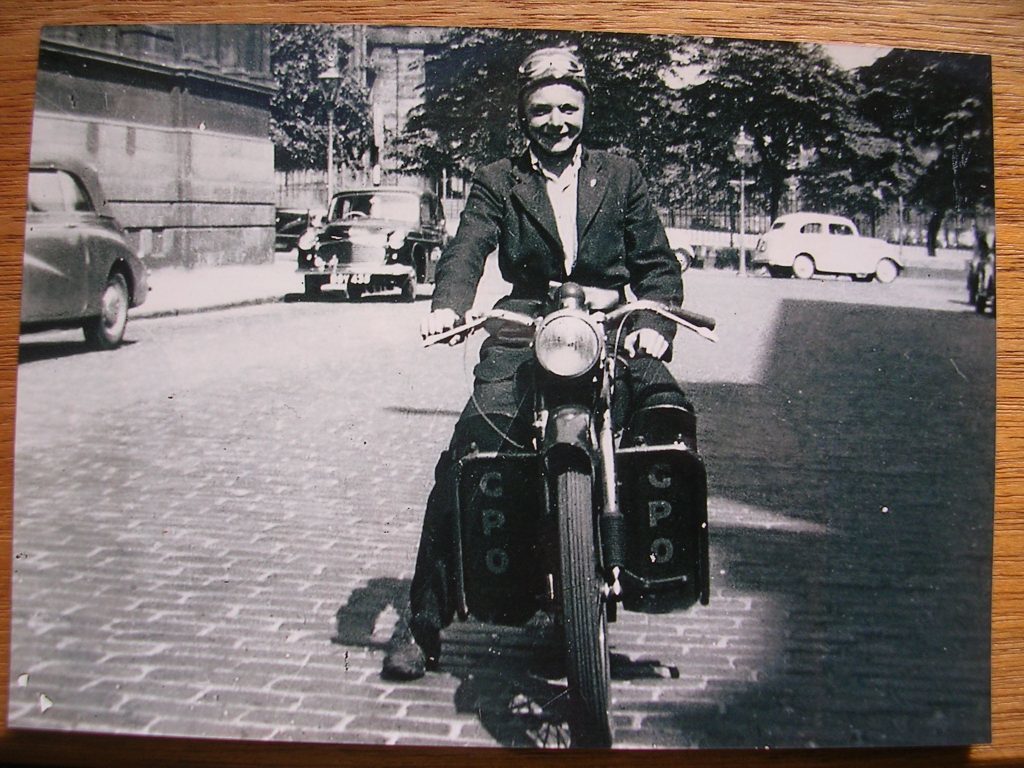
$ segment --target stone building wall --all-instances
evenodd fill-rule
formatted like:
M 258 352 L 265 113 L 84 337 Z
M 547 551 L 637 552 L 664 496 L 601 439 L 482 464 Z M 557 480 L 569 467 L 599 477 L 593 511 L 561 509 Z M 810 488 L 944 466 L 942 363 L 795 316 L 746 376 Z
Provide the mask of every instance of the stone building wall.
M 42 30 L 32 145 L 33 158 L 72 156 L 95 166 L 114 212 L 150 267 L 255 263 L 272 260 L 275 190 L 272 145 L 268 137 L 269 105 L 273 87 L 270 75 L 268 26 L 210 26 L 149 25 L 125 27 L 53 27 Z

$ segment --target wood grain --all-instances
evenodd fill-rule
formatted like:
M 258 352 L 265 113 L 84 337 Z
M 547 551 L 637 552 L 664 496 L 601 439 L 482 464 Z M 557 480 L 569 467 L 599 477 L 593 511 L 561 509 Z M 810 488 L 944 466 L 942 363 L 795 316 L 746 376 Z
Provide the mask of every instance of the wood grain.
M 985 53 L 992 55 L 994 76 L 999 270 L 997 450 L 993 639 L 993 743 L 968 749 L 829 751 L 565 754 L 502 750 L 381 749 L 12 732 L 0 727 L 0 763 L 58 765 L 402 765 L 472 765 L 482 761 L 526 765 L 544 759 L 582 766 L 635 764 L 717 766 L 902 765 L 1024 765 L 1024 520 L 1019 510 L 1024 496 L 1024 345 L 1021 273 L 1024 244 L 1024 58 L 1024 2 L 1020 0 L 983 0 L 979 2 L 773 2 L 769 0 L 685 2 L 681 0 L 608 1 L 406 0 L 339 0 L 333 3 L 214 0 L 187 4 L 164 0 L 22 3 L 0 0 L 0 228 L 0 502 L 0 636 L 5 658 L 9 647 L 13 445 L 24 196 L 39 28 L 44 24 L 223 23 L 312 22 L 531 27 L 710 35 L 802 41 L 854 43 Z M 7 669 L 0 670 L 0 699 L 6 702 Z

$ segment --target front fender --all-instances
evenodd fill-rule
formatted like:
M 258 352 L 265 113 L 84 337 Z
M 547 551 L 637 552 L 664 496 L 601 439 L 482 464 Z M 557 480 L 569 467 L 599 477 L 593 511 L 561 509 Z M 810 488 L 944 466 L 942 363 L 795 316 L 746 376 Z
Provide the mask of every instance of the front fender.
M 597 449 L 597 442 L 590 410 L 576 405 L 564 405 L 556 408 L 549 413 L 545 429 L 542 450 L 545 466 L 549 470 L 569 464 L 591 468 L 595 464 Z

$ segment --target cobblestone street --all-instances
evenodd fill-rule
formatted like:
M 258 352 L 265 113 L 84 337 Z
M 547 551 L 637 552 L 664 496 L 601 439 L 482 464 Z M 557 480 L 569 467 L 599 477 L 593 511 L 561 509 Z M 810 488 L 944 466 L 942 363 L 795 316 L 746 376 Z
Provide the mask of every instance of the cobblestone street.
M 87 353 L 73 333 L 23 339 L 18 379 L 10 725 L 19 728 L 380 744 L 558 746 L 566 740 L 560 707 L 566 683 L 551 673 L 543 640 L 528 630 L 458 622 L 446 633 L 442 670 L 412 684 L 380 679 L 382 653 L 408 585 L 433 466 L 467 397 L 479 339 L 456 349 L 421 349 L 415 332 L 428 302 L 407 305 L 373 297 L 358 301 L 289 302 L 132 322 L 126 347 L 112 354 Z M 905 278 L 889 286 L 833 281 L 781 281 L 691 272 L 688 307 L 719 317 L 720 344 L 680 337 L 673 366 L 698 408 L 700 441 L 709 472 L 712 579 L 711 605 L 664 616 L 621 612 L 611 631 L 615 744 L 624 747 L 842 746 L 963 743 L 986 740 L 988 731 L 989 613 L 994 433 L 994 325 L 967 307 L 961 281 Z

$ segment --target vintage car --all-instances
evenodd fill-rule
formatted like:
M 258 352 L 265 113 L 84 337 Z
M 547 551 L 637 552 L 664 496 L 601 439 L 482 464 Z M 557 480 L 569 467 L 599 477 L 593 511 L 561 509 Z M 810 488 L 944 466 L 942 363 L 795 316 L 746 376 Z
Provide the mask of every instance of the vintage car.
M 129 308 L 144 303 L 148 290 L 148 271 L 127 241 L 121 227 L 110 212 L 95 170 L 76 160 L 33 160 L 29 168 L 21 314 L 21 330 L 27 332 L 64 327 L 82 327 L 88 343 L 97 349 L 113 349 L 123 341 Z
M 375 187 L 341 192 L 333 197 L 322 225 L 310 227 L 298 241 L 298 271 L 304 275 L 306 296 L 313 296 L 324 290 L 342 290 L 351 298 L 356 298 L 364 293 L 398 288 L 402 301 L 415 301 L 417 284 L 433 283 L 436 265 L 447 237 L 443 209 L 435 194 L 408 187 Z
M 854 222 L 845 217 L 814 213 L 794 213 L 778 217 L 767 232 L 759 238 L 751 263 L 755 268 L 762 267 L 773 277 L 794 276 L 800 279 L 808 279 L 817 274 L 850 275 L 854 280 L 867 281 L 874 279 L 882 283 L 891 283 L 905 267 L 896 247 L 880 239 L 861 236 Z

